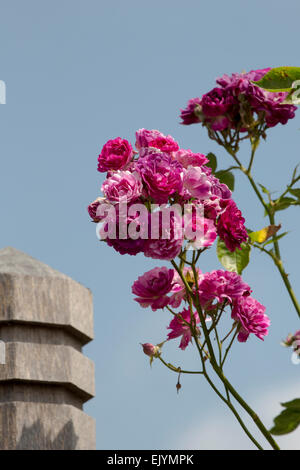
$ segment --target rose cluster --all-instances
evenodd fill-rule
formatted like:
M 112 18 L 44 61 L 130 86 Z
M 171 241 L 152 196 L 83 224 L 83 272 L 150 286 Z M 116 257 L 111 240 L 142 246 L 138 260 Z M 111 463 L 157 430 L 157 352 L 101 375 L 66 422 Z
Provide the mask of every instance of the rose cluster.
M 208 320 L 213 313 L 219 311 L 223 312 L 225 307 L 230 307 L 231 315 L 238 329 L 238 341 L 245 342 L 252 333 L 262 340 L 268 333 L 270 321 L 265 312 L 265 307 L 251 296 L 251 288 L 242 279 L 239 275 L 233 272 L 218 270 L 206 273 L 197 272 L 197 286 L 190 268 L 184 268 L 183 273 L 184 277 L 193 290 L 199 300 L 205 319 Z M 156 267 L 138 278 L 132 286 L 132 292 L 136 296 L 135 300 L 144 308 L 151 307 L 153 311 L 166 307 L 179 308 L 179 312 L 175 314 L 168 327 L 170 331 L 166 339 L 169 340 L 180 337 L 180 348 L 184 350 L 191 341 L 192 337 L 190 326 L 191 322 L 191 312 L 187 303 L 182 310 L 181 306 L 182 302 L 186 303 L 186 291 L 183 282 L 175 270 L 164 267 Z M 198 326 L 200 323 L 199 313 L 195 310 L 193 314 L 193 320 Z M 197 327 L 199 335 L 201 329 Z
M 98 171 L 108 173 L 101 187 L 103 195 L 88 206 L 88 212 L 94 222 L 100 222 L 100 237 L 121 254 L 135 255 L 141 252 L 146 256 L 156 259 L 171 260 L 178 256 L 186 242 L 196 249 L 212 246 L 218 234 L 231 252 L 241 248 L 241 243 L 246 241 L 248 237 L 244 224 L 245 220 L 231 197 L 231 191 L 214 176 L 205 155 L 180 148 L 177 142 L 170 136 L 166 136 L 157 130 L 140 129 L 136 133 L 135 149 L 128 141 L 119 137 L 108 141 L 104 146 L 98 158 Z
M 246 131 L 252 128 L 256 128 L 258 124 L 262 124 L 267 128 L 274 127 L 279 123 L 286 124 L 288 120 L 294 118 L 296 107 L 292 105 L 283 103 L 288 93 L 277 92 L 279 93 L 269 92 L 258 87 L 253 82 L 261 79 L 271 68 L 256 70 L 245 73 L 235 73 L 230 76 L 224 75 L 216 80 L 218 86 L 202 96 L 202 98 L 196 98 L 189 100 L 187 107 L 181 111 L 182 124 L 188 125 L 195 123 L 201 123 L 213 131 L 219 131 L 234 130 L 242 132 Z

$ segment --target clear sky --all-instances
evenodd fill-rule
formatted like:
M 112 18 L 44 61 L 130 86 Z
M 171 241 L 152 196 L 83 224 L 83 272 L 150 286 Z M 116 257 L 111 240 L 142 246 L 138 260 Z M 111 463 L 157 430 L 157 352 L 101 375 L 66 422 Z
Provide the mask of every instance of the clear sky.
M 205 153 L 215 151 L 223 167 L 230 165 L 230 158 L 209 140 L 201 126 L 182 127 L 179 123 L 179 111 L 188 100 L 213 88 L 215 78 L 225 73 L 282 65 L 299 65 L 299 0 L 248 1 L 230 0 L 226 2 L 162 0 L 143 1 L 59 0 L 0 0 L 0 79 L 7 83 L 7 105 L 0 105 L 1 135 L 1 168 L 0 179 L 1 247 L 14 246 L 65 273 L 93 290 L 95 311 L 95 340 L 84 350 L 96 363 L 97 397 L 86 405 L 86 411 L 97 419 L 97 445 L 99 449 L 252 448 L 235 421 L 200 377 L 183 377 L 180 395 L 175 394 L 176 376 L 155 362 L 151 370 L 139 342 L 159 342 L 165 337 L 169 316 L 165 313 L 141 309 L 133 300 L 130 287 L 137 277 L 158 264 L 140 255 L 136 257 L 122 256 L 97 241 L 94 225 L 90 223 L 85 207 L 99 194 L 103 175 L 97 172 L 97 156 L 107 139 L 121 136 L 134 142 L 134 131 L 139 128 L 156 128 L 175 137 L 182 147 Z M 299 329 L 299 323 L 277 273 L 265 256 L 255 253 L 243 277 L 253 288 L 254 296 L 264 304 L 272 321 L 271 333 L 264 343 L 254 337 L 245 344 L 236 344 L 227 369 L 228 375 L 269 426 L 275 413 L 281 409 L 277 403 L 298 397 L 300 366 L 291 365 L 290 352 L 278 345 L 288 332 Z M 294 121 L 269 131 L 268 141 L 260 146 L 254 168 L 254 176 L 272 190 L 284 189 L 293 168 L 299 161 L 300 117 L 299 113 Z M 281 243 L 287 268 L 299 297 L 299 206 L 285 214 L 280 213 L 279 220 L 290 233 Z M 258 229 L 266 225 L 262 212 L 243 177 L 239 176 L 235 198 L 247 221 L 247 226 Z M 178 349 L 176 341 L 165 349 L 166 360 L 193 369 L 199 364 L 193 346 L 184 353 Z M 200 267 L 203 271 L 220 268 L 213 248 L 208 255 L 202 257 Z M 300 448 L 300 433 L 279 439 L 281 446 Z M 244 147 L 241 158 L 248 158 Z

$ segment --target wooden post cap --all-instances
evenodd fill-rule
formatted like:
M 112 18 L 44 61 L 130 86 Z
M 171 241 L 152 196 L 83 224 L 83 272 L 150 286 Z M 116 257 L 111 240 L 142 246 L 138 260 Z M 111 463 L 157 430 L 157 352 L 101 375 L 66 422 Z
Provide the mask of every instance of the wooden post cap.
M 91 291 L 70 278 L 22 252 L 10 247 L 0 250 L 0 450 L 42 449 L 47 450 L 95 449 L 95 421 L 83 412 L 83 404 L 95 395 L 94 370 L 94 363 L 82 354 L 82 347 L 93 339 L 93 306 Z

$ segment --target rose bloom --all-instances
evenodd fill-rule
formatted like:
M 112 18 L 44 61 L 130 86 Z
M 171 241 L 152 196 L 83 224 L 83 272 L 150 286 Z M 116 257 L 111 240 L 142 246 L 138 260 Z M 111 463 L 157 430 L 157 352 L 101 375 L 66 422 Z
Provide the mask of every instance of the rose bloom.
M 210 118 L 206 119 L 206 122 L 208 122 L 212 130 L 217 131 L 221 131 L 230 128 L 232 125 L 230 119 L 226 116 L 218 116 L 214 118 Z
M 214 221 L 215 222 L 218 216 L 222 215 L 221 214 L 224 210 L 225 209 L 221 207 L 220 203 L 221 199 L 217 196 L 212 196 L 208 199 L 203 200 L 203 205 L 204 215 L 205 217 Z
M 248 234 L 244 225 L 245 220 L 242 216 L 241 211 L 237 207 L 234 201 L 230 199 L 231 200 L 222 201 L 221 205 L 225 210 L 220 216 L 217 226 L 217 230 L 218 234 L 225 244 L 229 251 L 234 252 L 236 248 L 241 249 L 242 242 L 246 242 L 248 238 Z
M 155 259 L 166 260 L 172 260 L 176 258 L 179 254 L 181 250 L 183 241 L 174 239 L 172 240 L 146 240 L 144 248 L 144 255 L 151 258 Z
M 98 158 L 98 172 L 105 172 L 111 170 L 116 170 L 125 169 L 132 159 L 134 153 L 131 144 L 127 140 L 117 137 L 116 139 L 110 140 L 104 145 L 100 154 Z
M 201 167 L 194 167 L 190 166 L 185 172 L 183 178 L 183 184 L 184 188 L 188 191 L 191 196 L 196 198 L 203 199 L 210 197 L 212 194 L 212 183 L 210 179 Z
M 137 149 L 145 148 L 150 147 L 156 148 L 162 151 L 167 153 L 177 151 L 179 147 L 178 143 L 174 140 L 172 136 L 168 135 L 166 136 L 157 130 L 153 130 L 139 129 L 136 133 L 136 145 Z
M 224 75 L 216 81 L 222 88 L 232 92 L 237 97 L 242 93 L 246 98 L 251 106 L 251 110 L 257 114 L 262 113 L 268 127 L 274 127 L 279 123 L 286 124 L 288 120 L 294 118 L 297 107 L 290 104 L 285 104 L 281 103 L 287 98 L 288 93 L 276 92 L 269 92 L 258 87 L 250 82 L 260 80 L 271 68 L 266 68 L 264 69 L 254 70 L 247 73 L 237 74 L 237 73 L 230 75 L 232 76 Z
M 180 124 L 187 125 L 188 125 L 196 123 L 200 123 L 201 121 L 197 115 L 195 114 L 195 110 L 197 107 L 201 109 L 201 98 L 197 97 L 189 100 L 186 108 L 182 110 L 181 111 L 181 115 L 182 123 Z
M 173 318 L 168 327 L 169 330 L 171 330 L 168 336 L 168 340 L 170 340 L 181 336 L 180 347 L 184 351 L 188 345 L 192 340 L 191 332 L 189 326 L 187 325 L 178 317 Z M 179 314 L 186 322 L 191 323 L 191 316 L 190 309 L 185 309 Z M 200 322 L 199 316 L 197 312 L 192 312 L 194 313 L 194 317 L 196 324 Z
M 184 168 L 188 168 L 189 166 L 193 166 L 200 167 L 208 162 L 208 160 L 204 154 L 197 153 L 193 153 L 191 150 L 179 149 L 179 150 L 175 152 L 172 154 L 173 158 L 179 162 Z
M 192 221 L 192 229 L 195 234 L 194 238 L 190 240 L 189 244 L 195 249 L 199 250 L 199 249 L 212 246 L 217 237 L 216 228 L 214 222 L 210 219 L 206 219 L 205 217 L 201 217 L 200 219 Z
M 255 334 L 259 339 L 263 340 L 268 333 L 268 328 L 270 324 L 270 321 L 267 315 L 265 315 L 265 307 L 252 297 L 248 296 L 249 297 L 241 297 L 235 300 L 233 304 L 232 314 L 232 318 L 238 322 L 240 326 L 238 337 L 239 342 L 246 342 L 251 332 L 252 333 Z
M 102 202 L 103 204 L 105 200 L 105 199 L 101 197 L 99 197 L 88 206 L 87 209 L 90 216 L 93 221 L 94 222 L 98 223 L 104 217 L 100 217 L 98 213 L 97 215 L 97 210 Z
M 186 297 L 186 289 L 184 284 L 182 280 L 177 271 L 174 271 L 173 285 L 171 293 L 172 294 L 170 300 L 169 305 L 174 308 L 178 308 L 183 300 L 187 300 Z M 192 268 L 185 267 L 183 270 L 183 274 L 188 284 L 191 286 L 195 285 L 195 282 L 193 273 Z M 200 269 L 196 268 L 198 283 L 202 275 Z
M 143 188 L 140 176 L 137 172 L 132 173 L 129 171 L 116 171 L 106 180 L 104 182 L 101 189 L 105 195 L 107 200 L 112 203 L 129 202 L 133 201 L 138 199 L 142 193 Z
M 242 279 L 237 273 L 221 270 L 214 270 L 216 271 L 209 272 L 202 275 L 199 284 L 199 296 L 201 304 L 205 307 L 211 308 L 215 300 L 217 304 L 221 304 L 225 301 L 231 303 L 235 300 L 241 297 L 250 295 L 251 291 L 250 287 Z
M 182 216 L 176 209 L 172 211 L 172 207 L 167 207 L 161 206 L 159 211 L 151 213 L 150 220 L 149 239 L 145 241 L 144 254 L 146 257 L 150 257 L 154 259 L 171 260 L 177 257 L 181 250 L 184 241 L 183 236 L 183 223 Z
M 100 232 L 101 239 L 105 240 L 109 246 L 113 247 L 116 251 L 123 255 L 127 254 L 135 256 L 136 255 L 144 250 L 145 240 L 148 229 L 148 212 L 146 208 L 144 214 L 138 210 L 132 211 L 132 206 L 140 203 L 142 208 L 142 202 L 138 200 L 131 204 L 117 204 L 111 207 L 115 210 L 104 220 Z M 131 238 L 130 236 L 129 229 L 135 228 L 135 232 L 137 232 L 137 238 Z M 109 233 L 111 229 L 113 233 Z
M 234 102 L 234 98 L 230 92 L 226 89 L 219 88 L 215 88 L 203 96 L 201 100 L 202 111 L 205 117 L 216 117 L 224 115 L 230 108 Z
M 135 281 L 132 287 L 132 293 L 138 296 L 134 299 L 144 308 L 151 306 L 153 311 L 163 308 L 169 303 L 170 298 L 166 295 L 171 292 L 173 285 L 174 270 L 163 267 L 157 267 L 141 275 L 136 282 Z
M 210 182 L 212 187 L 211 191 L 212 195 L 217 196 L 222 199 L 230 199 L 232 194 L 231 192 L 226 184 L 220 182 L 220 181 L 216 176 L 212 174 L 212 169 L 204 165 L 202 168 L 203 171 L 207 176 L 208 181 Z
M 178 161 L 173 160 L 171 156 L 165 153 L 151 151 L 137 161 L 136 168 L 140 175 L 144 184 L 146 194 L 153 199 L 155 203 L 162 204 L 168 202 L 168 198 L 175 193 L 180 193 L 182 189 L 182 178 L 181 176 L 183 169 L 182 165 Z

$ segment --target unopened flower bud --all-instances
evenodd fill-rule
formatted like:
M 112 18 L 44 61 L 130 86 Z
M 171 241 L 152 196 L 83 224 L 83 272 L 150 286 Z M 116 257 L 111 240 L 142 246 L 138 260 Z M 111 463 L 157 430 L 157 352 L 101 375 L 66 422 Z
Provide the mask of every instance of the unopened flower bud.
M 149 343 L 145 343 L 140 345 L 143 347 L 143 352 L 147 355 L 151 357 L 156 357 L 159 355 L 160 349 L 158 346 L 154 346 L 153 344 Z

